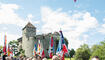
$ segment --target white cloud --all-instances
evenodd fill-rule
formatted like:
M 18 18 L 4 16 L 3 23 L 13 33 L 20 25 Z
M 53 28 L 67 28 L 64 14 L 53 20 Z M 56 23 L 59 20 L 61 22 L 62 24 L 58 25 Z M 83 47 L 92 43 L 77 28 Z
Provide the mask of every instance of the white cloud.
M 103 23 L 102 25 L 101 23 L 99 30 L 98 28 L 98 32 L 102 33 L 100 34 L 105 34 L 105 23 Z M 105 18 L 104 17 L 103 22 L 105 22 Z
M 7 33 L 1 32 L 0 33 L 0 45 L 4 45 L 4 36 L 6 35 L 7 36 L 6 40 L 7 38 L 7 43 L 10 41 L 14 40 L 18 40 L 16 39 L 20 37 L 19 35 L 11 34 L 10 34 L 6 32 Z
M 9 29 L 6 27 L 1 28 L 4 30 L 5 30 Z
M 19 8 L 19 6 L 15 4 L 1 4 L 0 7 L 0 24 L 14 24 L 18 26 L 23 26 L 28 22 L 26 21 L 25 21 L 20 17 L 19 16 L 15 11 L 16 10 L 20 9 Z
M 103 20 L 105 23 L 105 18 Z
M 32 19 L 34 17 L 32 14 L 28 14 L 26 18 L 23 19 L 23 18 L 19 16 L 16 12 L 16 10 L 18 10 L 20 6 L 15 4 L 0 4 L 0 24 L 12 24 L 23 27 L 27 24 L 28 21 L 32 22 L 36 24 L 38 24 L 40 22 L 35 20 L 33 22 Z
M 34 16 L 32 14 L 28 14 L 26 19 L 29 21 L 31 21 L 31 20 Z
M 103 34 L 105 34 L 105 24 L 102 24 L 100 29 L 97 31 Z
M 42 7 L 41 11 L 41 15 L 42 19 L 41 19 L 43 22 L 44 23 L 42 27 L 42 32 L 45 33 L 52 32 L 60 30 L 60 28 L 62 28 L 64 35 L 69 41 L 69 48 L 73 48 L 76 49 L 82 44 L 86 41 L 82 40 L 80 40 L 80 36 L 83 36 L 84 33 L 89 31 L 90 29 L 95 28 L 96 28 L 96 27 L 98 23 L 95 17 L 92 17 L 90 13 L 88 12 L 79 12 L 73 13 L 72 11 L 72 14 L 70 14 L 66 12 L 61 12 L 61 9 L 59 9 L 55 11 L 54 11 L 50 8 L 46 7 Z
M 37 21 L 32 21 L 32 17 L 33 18 L 35 17 L 31 14 L 28 14 L 26 20 L 34 24 L 38 24 L 39 23 L 38 19 Z

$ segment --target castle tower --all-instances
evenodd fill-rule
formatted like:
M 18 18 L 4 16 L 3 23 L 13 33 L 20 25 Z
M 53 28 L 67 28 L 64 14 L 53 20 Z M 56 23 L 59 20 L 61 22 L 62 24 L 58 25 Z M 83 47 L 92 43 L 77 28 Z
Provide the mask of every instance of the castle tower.
M 27 57 L 31 57 L 33 54 L 34 42 L 35 44 L 34 39 L 34 38 L 36 34 L 36 27 L 34 27 L 29 21 L 28 23 L 22 30 L 22 49 L 25 50 L 25 54 Z

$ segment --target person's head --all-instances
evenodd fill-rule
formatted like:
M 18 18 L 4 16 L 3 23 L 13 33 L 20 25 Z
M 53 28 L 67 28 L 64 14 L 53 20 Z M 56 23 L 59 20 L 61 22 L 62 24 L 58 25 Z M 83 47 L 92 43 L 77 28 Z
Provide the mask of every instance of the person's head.
M 43 58 L 42 60 L 47 60 L 47 58 Z
M 52 60 L 59 60 L 59 57 L 55 55 L 52 57 Z
M 33 60 L 37 60 L 34 56 L 32 59 Z
M 37 60 L 41 60 L 41 56 L 37 56 Z
M 95 56 L 91 59 L 94 60 L 100 60 L 98 56 Z

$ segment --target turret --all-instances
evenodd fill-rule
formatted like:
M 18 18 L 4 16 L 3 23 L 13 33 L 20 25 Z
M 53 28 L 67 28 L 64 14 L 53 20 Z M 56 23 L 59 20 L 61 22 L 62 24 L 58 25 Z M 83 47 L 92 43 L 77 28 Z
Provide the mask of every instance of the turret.
M 36 27 L 34 26 L 29 22 L 28 23 L 22 30 L 23 35 L 25 35 L 27 37 L 32 37 L 36 35 Z
M 35 25 L 32 25 L 29 21 L 28 23 L 22 30 L 22 36 L 23 34 L 22 41 L 22 49 L 25 50 L 25 54 L 27 57 L 31 57 L 33 54 L 34 42 L 35 44 L 34 40 L 36 40 L 34 38 L 36 34 L 36 27 L 33 26 Z

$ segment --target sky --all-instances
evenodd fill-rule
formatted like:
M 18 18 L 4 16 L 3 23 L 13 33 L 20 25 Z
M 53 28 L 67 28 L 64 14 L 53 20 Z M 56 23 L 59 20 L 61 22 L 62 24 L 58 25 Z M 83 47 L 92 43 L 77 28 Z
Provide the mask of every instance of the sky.
M 22 36 L 22 28 L 29 22 L 31 22 L 37 29 L 37 35 L 40 34 L 46 34 L 50 32 L 54 33 L 55 32 L 59 32 L 60 28 L 63 32 L 65 38 L 66 37 L 68 39 L 69 45 L 68 43 L 68 48 L 71 49 L 71 48 L 76 49 L 80 47 L 80 45 L 84 44 L 88 44 L 89 46 L 90 47 L 95 44 L 100 44 L 98 43 L 105 40 L 105 7 L 104 9 L 105 4 L 105 0 L 78 0 L 75 2 L 72 0 L 0 0 L 0 45 L 3 45 L 4 41 L 4 35 L 8 36 L 7 37 L 7 40 L 8 42 L 14 40 L 15 40 Z

